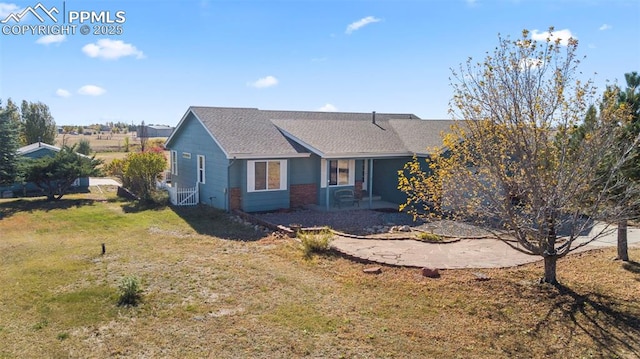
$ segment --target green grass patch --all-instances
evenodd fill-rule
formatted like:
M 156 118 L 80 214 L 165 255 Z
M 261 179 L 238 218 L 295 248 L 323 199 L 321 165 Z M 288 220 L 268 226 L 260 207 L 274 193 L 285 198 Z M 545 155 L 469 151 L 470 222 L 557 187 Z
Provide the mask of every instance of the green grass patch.
M 430 242 L 439 242 L 444 240 L 444 237 L 441 236 L 433 233 L 425 232 L 419 232 L 416 236 L 417 239 L 421 241 Z
M 326 315 L 316 308 L 313 304 L 307 303 L 303 304 L 297 303 L 286 303 L 280 305 L 270 314 L 266 315 L 267 319 L 290 330 L 297 330 L 306 333 L 329 333 L 333 332 L 337 329 L 336 320 Z

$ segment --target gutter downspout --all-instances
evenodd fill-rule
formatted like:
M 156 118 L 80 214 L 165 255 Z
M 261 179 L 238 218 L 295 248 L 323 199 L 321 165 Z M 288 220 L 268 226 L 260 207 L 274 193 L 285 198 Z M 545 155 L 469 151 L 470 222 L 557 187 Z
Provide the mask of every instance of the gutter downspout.
M 325 181 L 326 184 L 325 189 L 326 187 L 326 192 L 325 196 L 326 198 L 326 211 L 329 212 L 330 208 L 329 199 L 330 201 L 330 185 L 329 187 L 330 181 L 330 160 L 326 160 L 326 177 Z
M 236 161 L 236 157 L 234 156 L 230 162 L 227 167 L 227 181 L 225 191 L 225 210 L 228 214 L 230 211 L 230 168 L 234 165 Z

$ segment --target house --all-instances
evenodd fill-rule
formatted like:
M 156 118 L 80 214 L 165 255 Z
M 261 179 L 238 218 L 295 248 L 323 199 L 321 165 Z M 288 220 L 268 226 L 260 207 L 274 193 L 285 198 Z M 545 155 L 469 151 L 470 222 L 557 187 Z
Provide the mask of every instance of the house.
M 38 142 L 20 148 L 16 151 L 20 157 L 36 159 L 48 156 L 54 157 L 61 149 L 55 146 L 40 142 Z M 42 190 L 33 183 L 16 183 L 10 186 L 0 186 L 0 197 L 12 197 L 16 194 L 21 195 L 27 195 L 33 193 L 40 193 Z M 89 179 L 85 177 L 76 180 L 72 186 L 73 190 L 80 191 L 88 191 L 89 183 Z
M 403 203 L 406 197 L 397 188 L 397 173 L 414 154 L 420 157 L 428 157 L 428 148 L 441 145 L 440 134 L 450 128 L 451 121 L 423 120 L 412 114 L 319 112 L 262 110 L 254 108 L 190 107 L 164 145 L 170 152 L 172 187 L 197 187 L 198 202 L 227 210 L 240 209 L 248 213 L 298 207 L 313 204 L 328 208 L 336 203 L 332 195 L 338 189 L 352 189 L 357 197 L 376 198 L 395 203 Z
M 149 138 L 160 137 L 169 137 L 175 128 L 169 126 L 155 125 L 146 125 L 144 126 L 138 126 L 137 131 L 137 137 Z

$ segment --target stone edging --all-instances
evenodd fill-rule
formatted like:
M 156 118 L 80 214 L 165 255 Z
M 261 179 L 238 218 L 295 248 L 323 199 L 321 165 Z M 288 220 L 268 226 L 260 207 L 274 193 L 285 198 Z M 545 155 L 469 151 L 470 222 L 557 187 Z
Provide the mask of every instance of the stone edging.
M 424 243 L 439 244 L 445 244 L 458 242 L 462 239 L 483 239 L 490 238 L 490 236 L 474 236 L 470 237 L 462 236 L 456 236 L 437 234 L 439 236 L 443 237 L 444 239 L 440 241 L 421 240 L 413 236 L 384 236 L 384 234 L 378 234 L 383 236 L 376 237 L 375 235 L 356 235 L 342 232 L 329 228 L 329 229 L 333 234 L 341 237 L 368 240 L 413 240 Z M 291 228 L 283 225 L 279 225 L 269 222 L 247 213 L 239 210 L 233 210 L 232 213 L 245 220 L 255 224 L 286 235 L 290 237 L 295 238 L 298 231 L 304 231 L 309 232 L 325 230 L 328 227 L 309 227 Z M 414 229 L 412 229 L 412 232 L 420 232 L 425 233 L 425 231 Z M 403 232 L 394 232 L 398 234 Z

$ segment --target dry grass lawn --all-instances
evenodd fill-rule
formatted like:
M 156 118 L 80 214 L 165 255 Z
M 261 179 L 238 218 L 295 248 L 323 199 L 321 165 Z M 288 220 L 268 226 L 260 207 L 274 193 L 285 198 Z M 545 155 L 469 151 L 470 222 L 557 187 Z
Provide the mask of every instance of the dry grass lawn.
M 559 263 L 559 278 L 566 286 L 561 289 L 535 283 L 543 268 L 538 264 L 509 269 L 482 271 L 492 278 L 485 282 L 474 281 L 473 270 L 444 271 L 440 279 L 422 278 L 418 270 L 384 267 L 380 275 L 365 274 L 362 270 L 369 266 L 331 255 L 305 259 L 297 241 L 258 234 L 251 228 L 228 220 L 227 214 L 204 208 L 174 210 L 169 208 L 141 210 L 131 203 L 115 200 L 111 194 L 68 195 L 56 204 L 34 200 L 0 200 L 0 358 L 72 357 L 77 358 L 131 357 L 212 358 L 320 358 L 582 358 L 640 357 L 640 264 L 613 262 L 613 248 L 568 257 Z M 118 282 L 127 274 L 141 278 L 143 301 L 138 307 L 118 307 Z M 630 250 L 630 258 L 640 258 L 640 249 Z M 106 244 L 106 255 L 100 254 L 100 243 Z
M 55 144 L 61 147 L 63 143 L 69 146 L 75 145 L 82 139 L 89 140 L 92 151 L 91 155 L 95 155 L 96 158 L 104 161 L 105 165 L 116 159 L 124 159 L 128 153 L 140 150 L 140 142 L 135 136 L 135 132 L 132 133 L 107 135 L 105 134 L 97 135 L 57 135 Z M 167 138 L 151 138 L 147 140 L 164 144 Z M 129 138 L 129 152 L 124 152 L 125 148 L 125 138 Z M 168 159 L 168 151 L 165 155 Z

